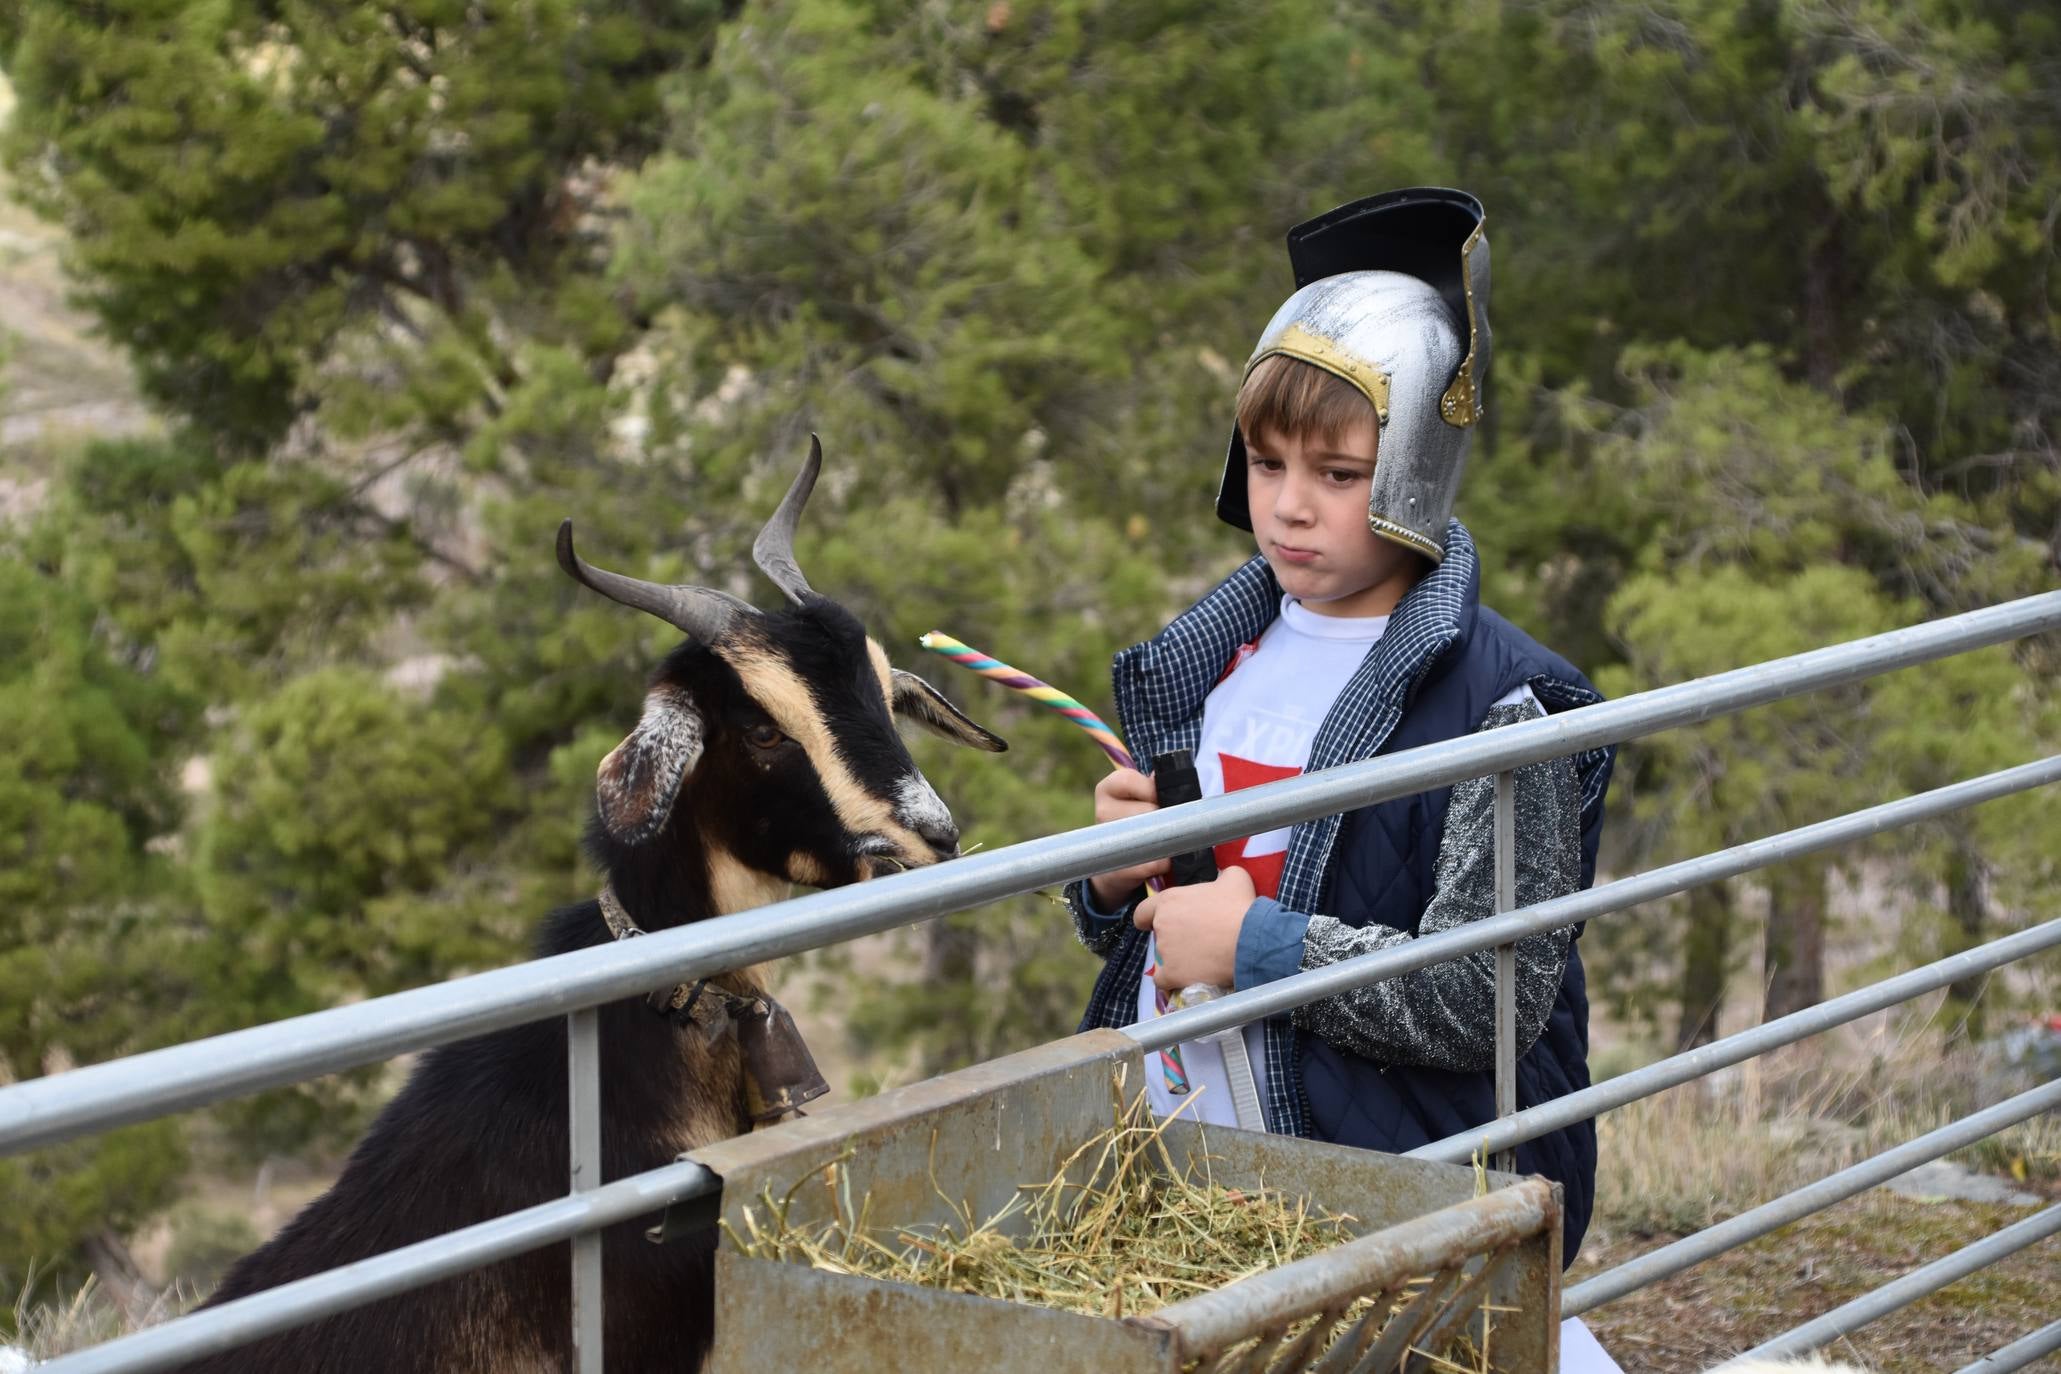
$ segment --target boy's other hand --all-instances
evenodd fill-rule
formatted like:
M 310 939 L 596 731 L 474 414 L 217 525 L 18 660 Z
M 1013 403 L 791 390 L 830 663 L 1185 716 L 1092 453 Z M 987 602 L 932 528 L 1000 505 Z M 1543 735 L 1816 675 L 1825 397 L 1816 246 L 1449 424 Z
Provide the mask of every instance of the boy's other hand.
M 1257 895 L 1250 873 L 1233 864 L 1222 869 L 1214 882 L 1169 889 L 1148 895 L 1134 912 L 1134 924 L 1155 934 L 1158 961 L 1154 981 L 1162 990 L 1173 994 L 1199 982 L 1229 989 L 1234 981 L 1238 943 L 1244 917 Z
M 1105 776 L 1095 788 L 1095 819 L 1097 824 L 1158 810 L 1156 784 L 1151 777 L 1133 769 L 1122 769 Z M 1150 879 L 1168 873 L 1171 866 L 1168 859 L 1158 859 L 1130 867 L 1094 876 L 1089 880 L 1096 903 L 1104 911 L 1113 911 L 1127 895 Z

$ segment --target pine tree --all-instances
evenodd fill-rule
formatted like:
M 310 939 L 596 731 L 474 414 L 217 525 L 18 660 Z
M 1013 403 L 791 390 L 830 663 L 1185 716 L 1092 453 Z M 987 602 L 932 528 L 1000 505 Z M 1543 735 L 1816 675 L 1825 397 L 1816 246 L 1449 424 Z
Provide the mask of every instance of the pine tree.
M 156 0 L 119 0 L 84 8 L 52 0 L 24 0 L 4 57 L 20 102 L 5 150 L 23 195 L 70 230 L 84 301 L 131 354 L 148 394 L 236 451 L 265 451 L 310 407 L 326 364 L 363 369 L 420 349 L 442 366 L 411 365 L 417 424 L 433 427 L 438 402 L 489 406 L 517 377 L 499 341 L 511 310 L 521 322 L 549 312 L 596 247 L 588 166 L 636 158 L 658 127 L 657 81 L 705 44 L 717 3 L 609 4 L 545 0 L 466 8 L 428 0 L 318 7 L 247 0 L 199 7 Z

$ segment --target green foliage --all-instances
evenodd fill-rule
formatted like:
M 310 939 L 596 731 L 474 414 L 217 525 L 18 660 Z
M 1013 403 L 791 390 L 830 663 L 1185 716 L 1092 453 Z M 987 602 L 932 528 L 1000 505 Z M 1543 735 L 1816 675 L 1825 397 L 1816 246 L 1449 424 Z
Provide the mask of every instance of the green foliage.
M 424 591 L 421 551 L 348 500 L 346 484 L 309 464 L 286 461 L 217 464 L 204 439 L 188 435 L 175 438 L 103 441 L 90 444 L 72 460 L 52 512 L 25 536 L 27 545 L 113 620 L 124 636 L 150 647 L 153 672 L 202 701 L 225 702 L 260 694 L 283 672 L 301 664 L 353 656 L 396 615 L 420 601 Z
M 163 1121 L 121 1128 L 92 1138 L 0 1160 L 0 1192 L 10 1203 L 0 1217 L 0 1282 L 14 1298 L 45 1298 L 76 1286 L 89 1273 L 78 1245 L 83 1237 L 122 1236 L 145 1223 L 179 1196 L 188 1163 L 177 1122 Z M 0 1332 L 11 1326 L 16 1303 L 0 1306 Z
M 221 992 L 270 1020 L 339 999 L 415 986 L 451 969 L 490 961 L 505 950 L 510 933 L 487 912 L 450 900 L 454 861 L 472 844 L 495 830 L 512 798 L 505 746 L 490 723 L 406 701 L 369 671 L 336 667 L 306 674 L 250 708 L 212 756 L 213 783 L 194 861 L 202 900 L 212 928 L 233 940 L 241 955 Z M 252 972 L 261 975 L 258 988 L 243 986 Z
M 846 453 L 867 455 L 863 478 L 875 493 L 919 476 L 955 506 L 997 500 L 1022 464 L 1026 433 L 1066 444 L 1086 414 L 1077 397 L 1120 362 L 1108 313 L 1093 297 L 1097 265 L 1072 238 L 1033 177 L 1022 144 L 981 119 L 973 102 L 914 88 L 902 60 L 846 4 L 809 2 L 765 7 L 721 39 L 688 121 L 688 144 L 647 167 L 628 196 L 632 224 L 618 268 L 653 308 L 672 307 L 703 318 L 737 343 L 704 352 L 701 367 L 770 369 L 763 390 L 785 415 L 800 407 Z
M 1998 593 L 2039 579 L 2038 561 L 2021 543 L 1997 540 L 1962 499 L 1915 488 L 1898 470 L 1885 425 L 1828 405 L 1814 388 L 1784 380 L 1764 351 L 1704 353 L 1678 348 L 1626 351 L 1624 367 L 1637 383 L 1635 412 L 1612 414 L 1595 438 L 1597 460 L 1613 472 L 1645 522 L 1638 570 L 1611 596 L 1604 622 L 1626 659 L 1597 675 L 1607 693 L 1621 695 L 1884 631 L 1922 618 L 1921 600 L 1950 604 L 1978 584 Z M 1643 857 L 1672 859 L 1790 828 L 1851 808 L 2025 761 L 2054 732 L 2051 702 L 2044 706 L 2009 650 L 1997 650 L 1765 707 L 1641 742 L 1631 754 L 1620 810 Z M 1921 913 L 1967 844 L 2014 852 L 2013 872 L 2024 872 L 2040 825 L 2038 804 L 1976 810 L 1931 831 L 1901 834 L 1873 857 L 1891 859 L 1918 891 Z M 1637 1000 L 1642 970 L 1631 957 L 1603 960 L 1603 982 L 1626 1004 Z M 1944 916 L 1921 917 L 1908 951 L 1928 958 L 1967 940 L 1942 935 Z M 1598 943 L 1623 957 L 1648 933 L 1608 927 Z
M 118 658 L 93 632 L 94 609 L 69 589 L 14 557 L 0 557 L 0 1025 L 0 1055 L 15 1076 L 39 1073 L 52 1053 L 74 1061 L 97 1058 L 133 1042 L 126 1019 L 95 997 L 106 991 L 103 961 L 111 957 L 139 976 L 150 966 L 143 944 L 125 938 L 148 927 L 147 901 L 168 876 L 145 843 L 177 822 L 179 804 L 156 748 L 168 724 L 176 722 L 188 704 Z
M 1936 480 L 1991 498 L 2024 532 L 2045 534 L 2061 506 L 2061 472 L 2053 452 L 2055 354 L 2054 205 L 2061 192 L 2061 124 L 2052 115 L 2061 96 L 2061 24 L 2046 10 L 2006 5 L 1862 2 L 1800 5 L 1797 24 L 1821 55 L 1813 102 L 1798 112 L 1812 139 L 1814 169 L 1869 249 L 1861 290 L 1893 305 L 1874 322 L 1882 335 L 1870 354 L 1874 395 L 1924 399 L 1914 428 L 1938 448 L 1923 457 Z
M 130 351 L 149 393 L 237 448 L 259 451 L 284 435 L 325 359 L 354 324 L 420 336 L 425 313 L 444 337 L 463 339 L 493 380 L 492 312 L 475 299 L 482 278 L 506 273 L 530 290 L 549 285 L 591 248 L 577 172 L 591 159 L 633 157 L 657 135 L 658 80 L 702 44 L 717 9 L 714 0 L 636 6 L 545 0 L 473 8 L 426 0 L 335 7 L 245 0 L 199 6 L 125 0 L 83 8 L 57 0 L 25 0 L 4 57 L 21 105 L 8 136 L 8 160 L 34 203 L 69 227 L 86 301 Z
M 1481 194 L 1495 216 L 1497 333 L 1505 362 L 1520 351 L 1545 387 L 1580 383 L 1607 402 L 1625 398 L 1618 357 L 1625 344 L 1681 342 L 1703 350 L 1760 345 L 1836 403 L 1891 419 L 1904 446 L 1898 465 L 1907 481 L 1968 495 L 1991 542 L 2029 539 L 2049 571 L 2061 557 L 2061 461 L 2054 399 L 2061 374 L 2053 232 L 2061 30 L 2043 9 L 1980 2 L 1739 4 L 1734 0 L 1673 0 L 1660 4 L 1556 0 L 1536 6 L 1450 6 L 1418 40 L 1456 163 L 1452 178 Z M 1501 429 L 1553 429 L 1559 400 L 1504 389 Z M 1367 7 L 1363 21 L 1395 39 L 1386 7 Z M 1995 598 L 1988 583 L 1962 589 L 1961 607 Z
M 158 747 L 191 707 L 94 633 L 95 609 L 72 590 L 12 553 L 0 553 L 0 1074 L 12 1080 L 152 1046 L 177 993 L 159 973 L 181 944 L 176 870 L 146 849 L 148 841 L 177 823 L 179 806 Z M 176 1128 L 159 1122 L 65 1147 L 0 1161 L 0 1284 L 19 1292 L 30 1265 L 58 1280 L 78 1278 L 76 1239 L 102 1229 L 120 1233 L 175 1197 L 184 1162 Z

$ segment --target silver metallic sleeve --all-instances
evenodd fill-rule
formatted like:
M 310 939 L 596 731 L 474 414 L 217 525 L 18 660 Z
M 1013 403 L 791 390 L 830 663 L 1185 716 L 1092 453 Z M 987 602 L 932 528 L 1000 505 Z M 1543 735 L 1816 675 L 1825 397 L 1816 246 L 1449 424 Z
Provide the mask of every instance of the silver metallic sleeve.
M 1064 901 L 1072 918 L 1076 936 L 1080 943 L 1097 957 L 1107 958 L 1131 923 L 1131 915 L 1144 894 L 1142 887 L 1129 896 L 1117 913 L 1102 914 L 1092 908 L 1086 878 L 1068 884 L 1064 890 Z
M 1306 1005 L 1293 1014 L 1298 1027 L 1350 1052 L 1384 1063 L 1418 1065 L 1459 1072 L 1488 1071 L 1494 1064 L 1494 950 L 1485 951 Z M 1515 773 L 1516 901 L 1521 908 L 1577 889 L 1580 870 L 1580 802 L 1572 761 L 1560 759 L 1520 768 Z M 1481 778 L 1454 786 L 1435 870 L 1435 891 L 1420 922 L 1421 933 L 1434 933 L 1494 915 L 1494 778 Z M 1520 1056 L 1538 1038 L 1556 999 L 1574 933 L 1567 929 L 1517 942 L 1516 1021 Z M 1357 928 L 1331 916 L 1313 915 L 1305 936 L 1302 968 L 1316 968 L 1408 941 L 1412 935 L 1376 924 Z M 1533 719 L 1538 709 L 1526 703 L 1492 709 L 1483 730 Z

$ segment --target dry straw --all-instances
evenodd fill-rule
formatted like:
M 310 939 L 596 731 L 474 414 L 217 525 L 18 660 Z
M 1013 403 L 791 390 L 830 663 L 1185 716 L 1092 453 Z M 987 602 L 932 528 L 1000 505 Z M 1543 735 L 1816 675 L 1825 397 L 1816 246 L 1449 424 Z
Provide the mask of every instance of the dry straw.
M 740 1224 L 720 1223 L 730 1245 L 748 1258 L 803 1263 L 834 1273 L 942 1289 L 1089 1315 L 1116 1317 L 1140 1315 L 1316 1253 L 1353 1238 L 1352 1219 L 1270 1189 L 1244 1190 L 1216 1183 L 1205 1154 L 1180 1168 L 1162 1137 L 1167 1121 L 1154 1121 L 1141 1093 L 1127 1105 L 1112 1091 L 1112 1125 L 1080 1146 L 1048 1181 L 1025 1186 L 993 1216 L 977 1220 L 969 1204 L 946 1195 L 932 1170 L 931 1183 L 952 1219 L 918 1228 L 875 1224 L 870 1193 L 853 1200 L 846 1154 L 775 1196 L 770 1186 L 741 1212 Z M 1487 1356 L 1463 1335 L 1442 1352 L 1419 1351 L 1436 1369 L 1489 1374 Z M 832 1219 L 811 1223 L 791 1221 L 796 1200 L 813 1180 L 828 1190 Z M 1338 1325 L 1347 1330 L 1376 1300 L 1398 1312 L 1428 1278 L 1356 1304 Z

